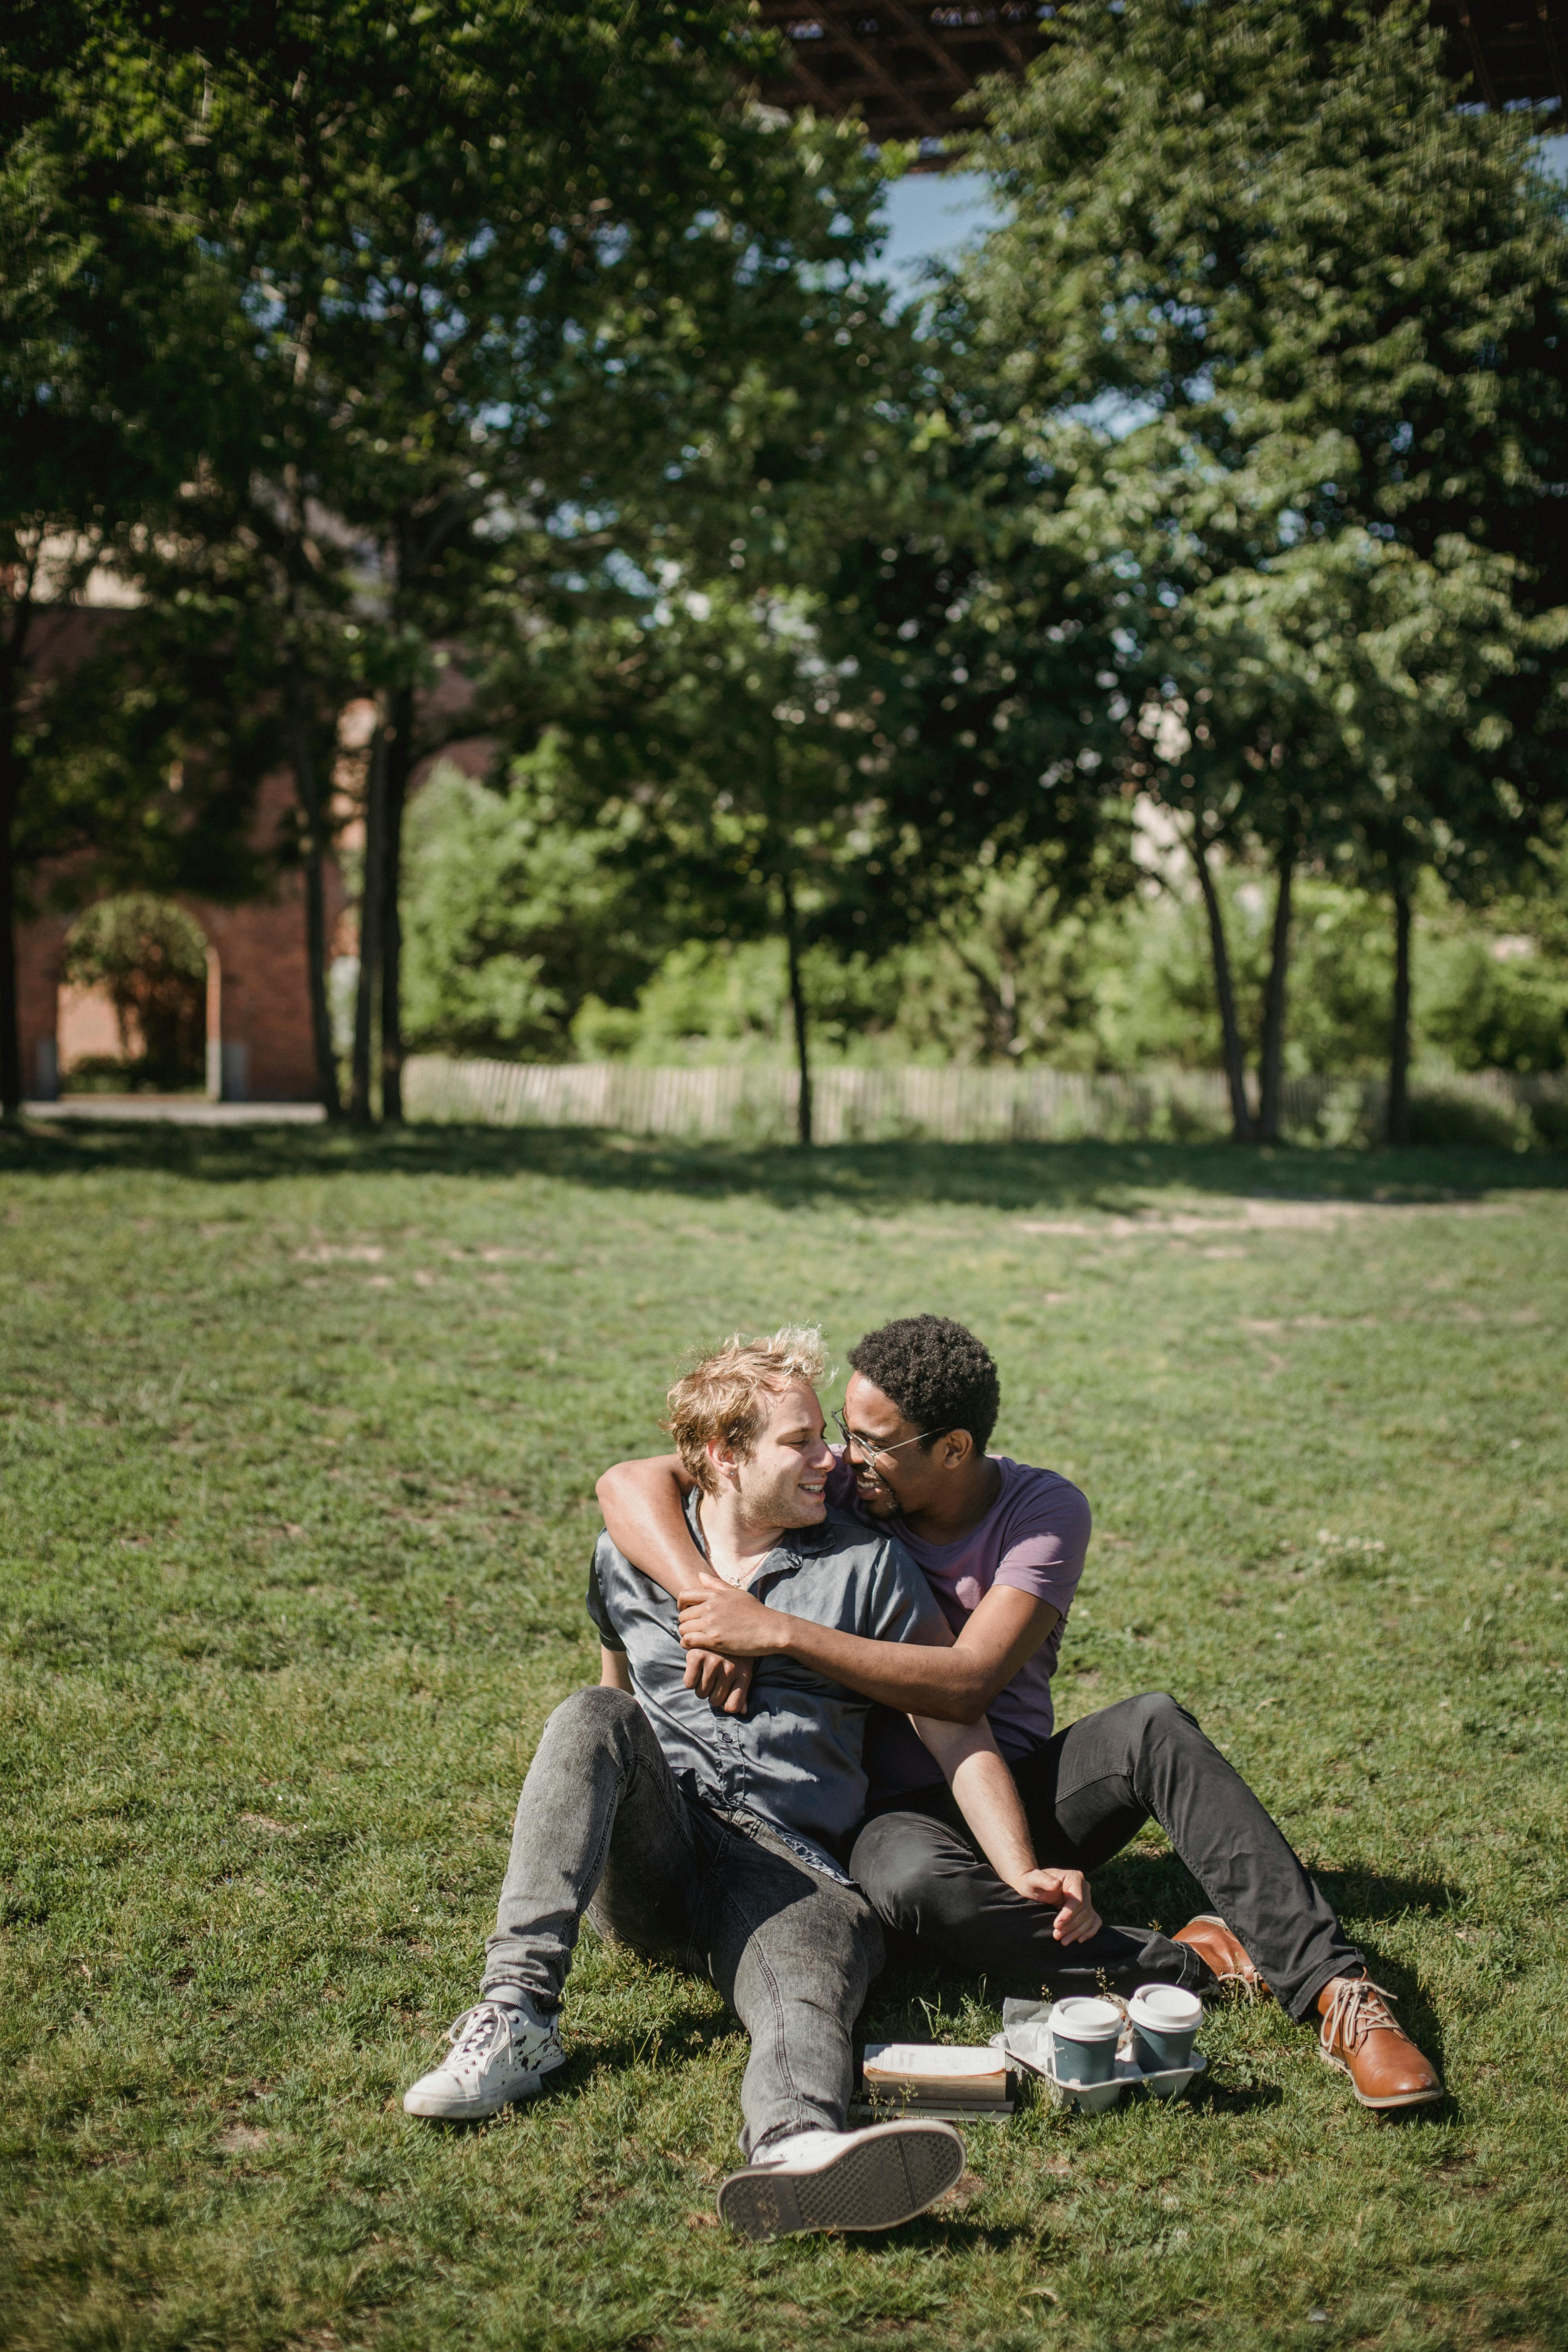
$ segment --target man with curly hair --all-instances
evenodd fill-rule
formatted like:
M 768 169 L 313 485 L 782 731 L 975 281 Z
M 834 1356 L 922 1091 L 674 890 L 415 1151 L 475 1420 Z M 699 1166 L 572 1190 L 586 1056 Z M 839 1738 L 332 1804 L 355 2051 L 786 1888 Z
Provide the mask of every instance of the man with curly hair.
M 1298 2021 L 1321 2016 L 1320 2051 L 1365 2105 L 1382 2110 L 1422 2104 L 1442 2095 L 1436 2073 L 1400 2029 L 1321 1892 L 1266 1810 L 1188 1713 L 1165 1691 L 1132 1696 L 1056 1732 L 1049 1685 L 1091 1532 L 1089 1502 L 1067 1478 L 986 1452 L 1001 1403 L 996 1364 L 980 1339 L 956 1321 L 920 1314 L 871 1331 L 855 1348 L 826 1502 L 895 1531 L 923 1571 L 953 1638 L 945 1649 L 908 1651 L 799 1623 L 757 1597 L 718 1588 L 693 1554 L 680 1518 L 679 1460 L 618 1465 L 598 1485 L 607 1526 L 623 1549 L 678 1598 L 690 1685 L 731 1715 L 747 1706 L 745 1663 L 784 1656 L 879 1702 L 865 1751 L 870 1793 L 849 1866 L 886 1924 L 913 1933 L 951 1963 L 994 1984 L 1064 1992 L 1163 1979 L 1205 1992 L 1226 1981 L 1271 1990 Z M 990 1726 L 1017 1785 L 1036 1853 L 1061 1889 L 1054 1902 L 1003 1883 L 977 1849 L 906 1719 L 910 1712 Z M 1153 1817 L 1214 1905 L 1173 1937 L 1100 1922 L 1084 1876 L 1123 1846 Z

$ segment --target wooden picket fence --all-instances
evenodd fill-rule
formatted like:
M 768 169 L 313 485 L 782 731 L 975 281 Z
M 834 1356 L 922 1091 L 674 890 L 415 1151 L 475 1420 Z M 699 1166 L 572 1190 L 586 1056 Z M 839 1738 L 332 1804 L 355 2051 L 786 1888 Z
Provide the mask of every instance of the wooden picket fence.
M 877 1140 L 1009 1141 L 1200 1138 L 1229 1131 L 1228 1098 L 1223 1076 L 1215 1072 L 1156 1071 L 1133 1076 L 951 1066 L 888 1068 L 827 1067 L 813 1074 L 814 1134 L 824 1144 Z M 650 1068 L 618 1063 L 538 1065 L 416 1055 L 405 1066 L 405 1100 L 410 1118 L 427 1121 L 609 1129 L 639 1136 L 763 1143 L 791 1139 L 796 1129 L 799 1077 L 794 1070 L 755 1066 Z M 1286 1080 L 1283 1109 L 1286 1132 L 1346 1143 L 1378 1133 L 1384 1093 L 1379 1082 L 1302 1076 Z M 1429 1079 L 1444 1096 L 1516 1118 L 1534 1100 L 1568 1101 L 1568 1081 L 1489 1072 Z

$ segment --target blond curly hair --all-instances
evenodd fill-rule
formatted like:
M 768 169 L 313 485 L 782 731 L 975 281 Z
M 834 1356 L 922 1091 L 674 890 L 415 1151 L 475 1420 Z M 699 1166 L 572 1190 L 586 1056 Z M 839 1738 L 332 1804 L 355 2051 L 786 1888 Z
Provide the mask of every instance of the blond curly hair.
M 820 1334 L 814 1327 L 785 1326 L 763 1338 L 737 1333 L 687 1370 L 668 1390 L 663 1427 L 672 1438 L 683 1465 L 705 1494 L 715 1494 L 718 1488 L 706 1447 L 714 1441 L 725 1444 L 742 1462 L 752 1455 L 767 1418 L 765 1397 L 797 1381 L 816 1388 L 830 1373 Z

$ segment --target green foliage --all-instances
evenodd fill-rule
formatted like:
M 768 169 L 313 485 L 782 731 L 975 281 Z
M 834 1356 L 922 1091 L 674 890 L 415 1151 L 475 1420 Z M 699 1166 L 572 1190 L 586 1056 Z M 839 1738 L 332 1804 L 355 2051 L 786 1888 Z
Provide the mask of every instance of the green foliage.
M 90 908 L 71 930 L 62 962 L 63 978 L 73 984 L 107 989 L 114 1006 L 125 1057 L 140 1064 L 148 1081 L 161 1087 L 178 1087 L 202 1075 L 205 1030 L 206 947 L 198 925 L 173 903 L 142 893 L 108 898 Z
M 411 1030 L 425 1049 L 529 1059 L 626 1057 L 645 1065 L 790 1059 L 789 979 L 783 941 L 689 939 L 660 952 L 659 929 L 615 837 L 560 825 L 541 779 L 552 772 L 545 760 L 522 765 L 506 798 L 446 772 L 414 803 L 406 902 Z M 1062 901 L 1027 858 L 978 871 L 958 910 L 879 958 L 841 954 L 826 940 L 805 950 L 801 972 L 817 1056 L 825 1062 L 993 1061 L 1106 1072 L 1215 1067 L 1221 1044 L 1204 913 L 1189 886 L 1145 884 L 1136 895 Z M 1430 890 L 1415 918 L 1416 1060 L 1461 1069 L 1553 1070 L 1563 1066 L 1568 953 L 1552 926 L 1550 899 L 1506 901 L 1482 921 Z M 1293 1019 L 1286 1054 L 1289 1072 L 1371 1078 L 1384 1067 L 1391 1013 L 1392 948 L 1385 905 L 1362 891 L 1308 877 L 1298 885 Z M 1218 873 L 1244 1036 L 1258 1035 L 1269 955 L 1268 897 L 1257 878 L 1231 867 Z
M 1510 1155 L 924 1147 L 706 1154 L 570 1137 L 412 1129 L 394 1139 L 66 1129 L 1 1144 L 0 1327 L 5 1350 L 0 1462 L 0 2334 L 15 2352 L 338 2344 L 382 2352 L 464 2344 L 482 2352 L 849 2352 L 887 2339 L 915 2352 L 1296 2352 L 1322 2336 L 1409 2352 L 1561 2342 L 1568 2326 L 1563 2239 L 1568 1572 L 1562 1535 L 1564 1223 L 1559 1167 Z M 1063 1720 L 1147 1688 L 1173 1689 L 1280 1816 L 1452 2090 L 1444 2109 L 1389 2125 L 1364 2114 L 1274 2004 L 1216 2006 L 1204 2085 L 1178 2105 L 1071 2120 L 1038 2107 L 965 2132 L 971 2176 L 958 2201 L 888 2237 L 742 2245 L 710 2224 L 715 2181 L 732 2166 L 744 2041 L 700 1981 L 583 1937 L 564 2011 L 570 2069 L 542 2099 L 476 2133 L 417 2127 L 398 2103 L 474 1992 L 520 1783 L 549 1709 L 597 1670 L 582 1595 L 601 1465 L 651 1446 L 669 1368 L 700 1336 L 815 1315 L 837 1361 L 868 1327 L 922 1308 L 973 1322 L 1000 1359 L 1005 1450 L 1075 1475 L 1094 1499 L 1098 1530 L 1056 1684 Z M 925 1970 L 873 1988 L 867 2034 L 981 2039 L 997 2024 L 996 1988 Z M 1203 1905 L 1174 1857 L 1147 1836 L 1094 1881 L 1109 1916 L 1173 1927 Z
M 437 690 L 455 637 L 472 668 L 515 648 L 524 603 L 539 625 L 616 546 L 641 552 L 672 515 L 721 542 L 733 531 L 737 471 L 763 463 L 787 491 L 829 467 L 856 352 L 837 349 L 882 171 L 847 126 L 779 122 L 746 96 L 771 55 L 767 37 L 727 4 L 542 10 L 531 0 L 321 9 L 289 0 L 268 12 L 63 11 L 53 34 L 20 44 L 8 101 L 5 381 L 0 385 L 0 454 L 15 440 L 0 544 L 18 614 L 45 594 L 75 594 L 106 551 L 157 608 L 151 625 L 115 643 L 121 668 L 164 714 L 165 749 L 243 795 L 258 761 L 294 767 L 306 873 L 319 1045 L 325 1033 L 321 879 L 334 713 L 353 688 L 378 693 L 384 720 L 368 793 L 358 1106 L 367 1111 L 369 1034 L 379 1013 L 390 1103 L 400 1054 L 399 877 L 403 794 L 417 757 L 475 722 Z M 77 845 L 81 832 L 41 823 L 44 773 L 24 734 L 0 745 L 0 847 L 8 847 L 26 771 L 30 857 Z M 0 641 L 0 718 L 15 720 L 25 625 Z M 518 742 L 532 745 L 545 699 L 511 695 Z M 178 744 L 180 686 L 191 730 L 208 739 Z M 134 784 L 148 798 L 156 765 L 144 758 Z
M 211 86 L 199 56 L 159 54 L 151 26 L 133 9 L 73 6 L 41 11 L 5 52 L 0 119 L 0 1104 L 14 1108 L 20 1090 L 11 929 L 44 863 L 72 858 L 80 892 L 105 879 L 164 887 L 195 879 L 224 895 L 256 884 L 243 845 L 244 789 L 226 810 L 197 761 L 179 803 L 165 786 L 202 696 L 183 677 L 173 691 L 147 663 L 148 632 L 114 612 L 68 613 L 118 550 L 151 545 L 187 476 L 199 472 L 219 416 L 230 331 L 222 272 L 203 243 L 188 183 Z
M 794 1057 L 788 961 L 782 939 L 731 943 L 689 940 L 671 950 L 632 1003 L 612 1008 L 596 997 L 587 1001 L 573 1026 L 573 1046 L 580 1058 L 624 1057 L 641 1066 L 790 1062 Z M 825 944 L 806 950 L 800 958 L 802 984 L 810 1016 L 814 1058 L 822 1063 L 911 1057 L 900 1022 L 904 959 L 839 958 Z
M 1220 1020 L 1228 1068 L 1260 1032 L 1265 1064 L 1369 1068 L 1386 1036 L 1387 955 L 1340 886 L 1408 898 L 1426 868 L 1479 905 L 1522 883 L 1568 793 L 1568 364 L 1565 200 L 1536 167 L 1532 118 L 1455 111 L 1418 0 L 1378 9 L 1087 0 L 1061 17 L 1027 81 L 996 86 L 974 149 L 1010 214 L 917 320 L 869 276 L 884 172 L 852 125 L 775 118 L 751 101 L 775 38 L 726 0 L 653 5 L 285 0 L 266 11 L 62 7 L 16 38 L 0 79 L 0 899 L 49 856 L 92 852 L 116 885 L 238 894 L 266 877 L 243 840 L 256 776 L 287 761 L 300 800 L 279 855 L 303 862 L 318 1053 L 331 1099 L 322 879 L 336 710 L 356 690 L 381 706 L 368 779 L 355 1108 L 371 1115 L 373 1058 L 394 1111 L 405 1013 L 417 1041 L 533 1055 L 717 1033 L 765 1041 L 779 939 L 797 1015 L 825 1021 L 827 1047 L 1125 1066 L 1213 1055 L 1223 990 L 1200 974 L 1232 927 L 1237 1017 Z M 1552 1067 L 1563 1050 L 1555 964 L 1442 952 L 1424 1036 L 1453 1058 Z M 482 728 L 529 756 L 552 724 L 551 810 L 460 793 L 410 821 L 423 872 L 402 876 L 404 799 L 417 760 Z M 33 619 L 108 558 L 149 600 L 135 629 L 104 626 L 68 693 L 28 671 Z M 1194 933 L 1190 908 L 1132 906 L 1133 809 L 1157 798 L 1221 877 L 1217 929 Z M 1284 921 L 1265 959 L 1244 873 L 1309 871 L 1287 1053 Z M 741 1003 L 700 1029 L 678 1000 L 739 975 Z M 0 955 L 0 1095 L 20 1087 Z M 689 945 L 635 1015 L 628 1000 L 679 934 Z
M 1526 952 L 1500 959 L 1492 944 L 1470 935 L 1452 942 L 1424 1022 L 1434 1043 L 1462 1069 L 1494 1067 L 1526 1072 L 1560 1070 L 1568 1059 L 1568 972 L 1522 941 Z
M 404 907 L 407 1035 L 415 1047 L 549 1061 L 567 1054 L 572 1024 L 589 995 L 611 1003 L 626 998 L 652 968 L 657 934 L 647 922 L 631 878 L 613 862 L 614 837 L 563 823 L 556 799 L 559 752 L 549 740 L 531 761 L 515 762 L 507 792 L 497 792 L 447 766 L 438 766 L 410 810 Z
M 1531 1106 L 1531 1117 L 1535 1140 L 1547 1149 L 1558 1151 L 1568 1150 L 1568 1104 L 1543 1098 Z
M 1422 1087 L 1414 1093 L 1410 1106 L 1409 1138 L 1412 1146 L 1501 1150 L 1527 1149 L 1531 1137 L 1532 1124 L 1530 1115 L 1496 1105 L 1479 1104 L 1441 1087 Z
M 1072 9 L 1025 85 L 994 85 L 975 152 L 1013 207 L 952 287 L 948 321 L 971 414 L 1017 477 L 1017 541 L 1047 544 L 1076 571 L 1079 611 L 1115 646 L 1095 682 L 1123 734 L 1120 774 L 1186 814 L 1199 841 L 1270 853 L 1284 881 L 1303 856 L 1342 877 L 1401 889 L 1428 863 L 1468 888 L 1518 870 L 1547 814 L 1568 797 L 1568 574 L 1560 488 L 1568 467 L 1568 244 L 1563 192 L 1540 173 L 1527 119 L 1453 110 L 1437 61 L 1437 36 L 1411 0 L 1373 12 L 1145 0 Z M 1264 1061 L 1279 1066 L 1289 935 L 1282 926 Z

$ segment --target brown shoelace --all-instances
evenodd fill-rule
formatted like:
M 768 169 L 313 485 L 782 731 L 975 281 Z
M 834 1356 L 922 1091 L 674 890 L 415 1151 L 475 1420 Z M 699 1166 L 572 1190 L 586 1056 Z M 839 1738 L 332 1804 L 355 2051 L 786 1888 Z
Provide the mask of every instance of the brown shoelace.
M 1386 2004 L 1393 1997 L 1367 1979 L 1342 1979 L 1335 1987 L 1329 2010 L 1324 2014 L 1321 2033 L 1325 2048 L 1332 2049 L 1338 2042 L 1350 2053 L 1357 2049 L 1371 2032 L 1382 2029 L 1401 2031 Z

